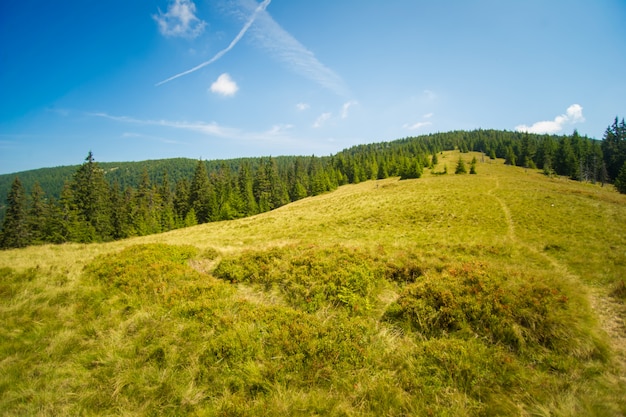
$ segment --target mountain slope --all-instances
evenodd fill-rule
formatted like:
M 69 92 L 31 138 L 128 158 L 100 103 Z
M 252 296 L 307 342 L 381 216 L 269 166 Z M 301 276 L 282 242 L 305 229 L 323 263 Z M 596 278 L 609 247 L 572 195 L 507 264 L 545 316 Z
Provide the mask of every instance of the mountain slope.
M 478 175 L 427 175 L 417 180 L 390 179 L 343 186 L 334 192 L 301 200 L 268 213 L 234 221 L 212 223 L 162 234 L 104 244 L 47 246 L 0 252 L 3 331 L 0 340 L 0 410 L 8 414 L 126 414 L 267 415 L 428 415 L 532 415 L 624 415 L 624 301 L 612 296 L 626 272 L 626 198 L 605 187 L 545 177 L 537 171 L 507 166 L 499 160 L 478 164 Z M 452 151 L 441 155 L 435 171 L 453 167 L 461 154 Z

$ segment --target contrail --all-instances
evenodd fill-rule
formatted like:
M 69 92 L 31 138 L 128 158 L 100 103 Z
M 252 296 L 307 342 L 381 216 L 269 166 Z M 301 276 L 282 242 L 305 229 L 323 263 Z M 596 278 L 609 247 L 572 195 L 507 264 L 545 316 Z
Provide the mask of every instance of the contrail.
M 211 64 L 219 59 L 233 48 L 241 39 L 253 23 L 259 13 L 265 10 L 272 0 L 264 0 L 255 10 L 253 14 L 240 31 L 227 47 L 219 52 L 209 60 L 198 65 L 186 71 L 182 72 L 164 80 L 154 85 L 159 86 L 175 79 L 194 72 L 206 66 Z

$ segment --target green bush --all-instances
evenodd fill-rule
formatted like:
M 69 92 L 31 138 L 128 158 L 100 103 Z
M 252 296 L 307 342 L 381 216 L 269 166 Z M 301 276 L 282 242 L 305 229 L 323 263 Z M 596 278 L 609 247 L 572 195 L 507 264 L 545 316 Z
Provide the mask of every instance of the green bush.
M 370 255 L 364 252 L 339 246 L 326 248 L 310 247 L 291 247 L 277 248 L 262 252 L 248 252 L 239 256 L 222 260 L 215 270 L 214 275 L 218 278 L 232 282 L 241 282 L 260 285 L 266 289 L 277 287 L 283 294 L 290 305 L 303 311 L 312 312 L 328 305 L 337 307 L 341 306 L 356 314 L 369 310 L 374 302 L 376 291 L 382 281 L 384 274 L 383 268 L 371 259 Z
M 584 332 L 583 323 L 577 322 L 578 310 L 586 307 L 572 302 L 571 296 L 561 283 L 528 277 L 518 278 L 503 278 L 490 274 L 481 263 L 465 263 L 459 267 L 449 268 L 442 276 L 425 277 L 406 287 L 397 301 L 389 307 L 385 315 L 386 320 L 399 323 L 411 331 L 418 332 L 428 339 L 451 335 L 466 338 L 477 337 L 493 344 L 502 344 L 516 351 L 545 348 L 563 353 L 577 352 L 585 356 L 599 353 L 600 348 Z
M 196 249 L 191 246 L 174 246 L 162 244 L 132 245 L 116 254 L 99 257 L 86 266 L 84 271 L 88 276 L 92 276 L 103 283 L 118 289 L 125 293 L 138 295 L 163 300 L 182 297 L 181 291 L 184 287 L 183 282 L 193 282 L 201 279 L 201 274 L 191 268 L 185 263 L 196 254 Z

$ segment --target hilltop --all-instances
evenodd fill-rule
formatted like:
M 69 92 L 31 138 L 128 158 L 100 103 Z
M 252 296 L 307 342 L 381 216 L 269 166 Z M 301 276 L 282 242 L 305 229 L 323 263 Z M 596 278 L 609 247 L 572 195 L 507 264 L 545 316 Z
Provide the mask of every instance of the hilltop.
M 626 198 L 609 187 L 545 176 L 540 171 L 505 165 L 503 159 L 482 159 L 482 153 L 439 152 L 437 165 L 417 179 L 400 180 L 396 177 L 344 185 L 331 192 L 304 198 L 271 211 L 236 220 L 213 222 L 163 233 L 106 243 L 47 245 L 0 251 L 3 330 L 0 339 L 0 411 L 10 414 L 308 415 L 626 415 L 625 350 Z M 452 175 L 458 159 L 478 158 L 477 175 Z M 434 175 L 446 165 L 449 175 Z

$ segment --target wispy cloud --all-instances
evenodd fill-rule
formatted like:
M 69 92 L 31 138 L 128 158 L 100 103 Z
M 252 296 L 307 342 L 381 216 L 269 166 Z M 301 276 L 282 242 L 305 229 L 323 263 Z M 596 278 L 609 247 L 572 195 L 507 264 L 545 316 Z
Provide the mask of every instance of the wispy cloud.
M 196 11 L 196 5 L 190 0 L 176 0 L 168 6 L 167 12 L 163 13 L 160 9 L 158 14 L 152 16 L 157 23 L 158 27 L 161 34 L 168 37 L 179 37 L 194 38 L 201 34 L 205 29 L 206 23 L 195 15 Z
M 346 119 L 348 116 L 349 111 L 350 107 L 351 107 L 358 104 L 358 102 L 354 100 L 352 100 L 343 104 L 342 108 L 341 117 L 342 119 Z
M 224 96 L 234 96 L 238 90 L 238 86 L 235 81 L 233 81 L 228 73 L 222 73 L 218 78 L 210 87 L 210 91 Z
M 320 62 L 315 55 L 276 22 L 267 11 L 260 13 L 254 26 L 251 31 L 257 44 L 278 60 L 284 63 L 297 73 L 341 96 L 349 96 L 349 90 L 340 76 Z M 254 0 L 240 0 L 239 2 L 245 9 L 249 10 L 257 5 Z
M 301 102 L 296 104 L 296 109 L 300 111 L 302 111 L 306 110 L 310 108 L 310 105 L 307 103 L 303 103 Z
M 158 126 L 193 131 L 207 135 L 229 138 L 236 137 L 240 130 L 221 126 L 215 122 L 208 123 L 204 122 L 173 121 L 163 119 L 159 120 L 145 119 L 138 119 L 127 116 L 115 116 L 100 112 L 98 113 L 88 113 L 88 115 L 109 119 L 114 121 L 139 125 L 152 126 Z
M 583 108 L 578 104 L 573 104 L 567 108 L 566 113 L 555 117 L 554 120 L 548 121 L 540 121 L 528 126 L 523 124 L 515 127 L 515 131 L 542 134 L 549 134 L 561 131 L 565 126 L 565 125 L 577 123 L 586 121 L 582 112 Z
M 209 137 L 215 137 L 237 141 L 247 141 L 276 144 L 282 144 L 294 146 L 300 144 L 310 147 L 315 144 L 309 143 L 307 144 L 305 139 L 296 139 L 290 134 L 294 126 L 290 124 L 277 124 L 266 130 L 262 131 L 248 131 L 240 128 L 224 126 L 214 122 L 209 123 L 200 121 L 192 122 L 184 121 L 162 120 L 142 119 L 126 116 L 117 116 L 102 112 L 86 114 L 90 116 L 103 118 L 121 123 L 130 124 L 140 126 L 154 126 L 186 131 L 196 132 Z M 145 135 L 138 133 L 127 133 L 125 137 L 142 137 L 158 139 L 160 137 Z
M 319 128 L 323 126 L 331 117 L 333 113 L 327 112 L 325 112 L 320 115 L 316 120 L 312 126 L 314 128 Z
M 403 125 L 403 128 L 410 130 L 417 130 L 424 127 L 432 125 L 432 122 L 431 122 L 426 119 L 431 119 L 434 114 L 434 113 L 430 112 L 423 115 L 422 118 L 423 120 L 418 122 L 412 123 L 407 123 Z
M 186 71 L 184 71 L 166 79 L 156 84 L 158 86 L 183 76 L 194 72 L 202 68 L 211 64 L 219 59 L 233 48 L 242 38 L 257 18 L 259 14 L 265 10 L 272 0 L 264 0 L 263 2 L 257 5 L 252 14 L 237 35 L 226 48 L 223 49 L 216 54 L 210 59 Z
M 159 142 L 167 144 L 181 144 L 184 143 L 179 141 L 156 136 L 133 132 L 125 132 L 120 136 L 125 139 L 145 139 Z
M 432 123 L 428 121 L 423 121 L 425 122 L 418 122 L 411 124 L 404 124 L 403 127 L 410 130 L 417 130 L 423 127 L 427 126 L 432 125 Z

